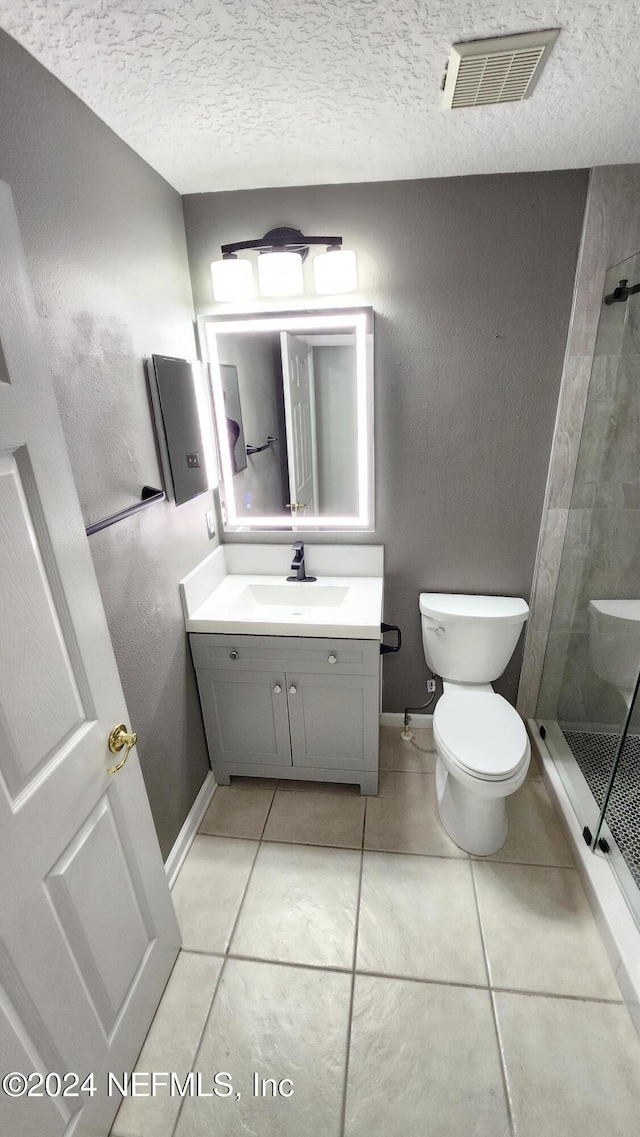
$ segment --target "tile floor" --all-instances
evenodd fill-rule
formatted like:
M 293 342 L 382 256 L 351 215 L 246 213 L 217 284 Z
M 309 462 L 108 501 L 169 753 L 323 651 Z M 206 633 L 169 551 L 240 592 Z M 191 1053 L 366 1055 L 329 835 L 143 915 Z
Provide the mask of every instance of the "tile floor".
M 469 858 L 446 837 L 435 814 L 433 775 L 435 756 L 430 731 L 418 729 L 413 743 L 403 743 L 397 730 L 382 728 L 380 797 L 363 799 L 355 788 L 249 780 L 218 789 L 173 891 L 184 945 L 137 1064 L 140 1071 L 201 1072 L 206 1089 L 214 1072 L 230 1072 L 234 1091 L 229 1097 L 140 1097 L 123 1103 L 112 1130 L 113 1137 L 502 1137 L 637 1137 L 640 1130 L 640 1043 L 626 1010 L 553 809 L 535 769 L 509 804 L 510 832 L 504 848 L 492 858 Z M 293 1096 L 253 1096 L 254 1072 L 262 1079 L 292 1079 Z

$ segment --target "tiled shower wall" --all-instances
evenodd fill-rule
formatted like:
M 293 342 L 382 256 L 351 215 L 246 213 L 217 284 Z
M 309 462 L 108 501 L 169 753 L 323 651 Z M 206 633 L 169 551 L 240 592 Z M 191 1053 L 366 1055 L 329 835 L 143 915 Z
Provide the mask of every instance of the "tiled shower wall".
M 572 596 L 567 598 L 567 621 L 575 606 L 578 586 L 584 590 L 586 560 L 591 567 L 599 554 L 605 557 L 609 542 L 605 531 L 597 531 L 611 513 L 604 502 L 580 502 L 584 507 L 573 512 L 569 530 L 569 511 L 592 368 L 595 383 L 603 382 L 603 394 L 612 360 L 602 333 L 597 346 L 596 342 L 605 278 L 608 268 L 640 251 L 640 165 L 595 168 L 591 175 L 563 375 L 539 540 L 517 707 L 526 718 L 536 712 L 564 543 L 567 536 L 565 559 L 574 552 L 579 562 L 579 571 L 571 574 L 574 582 Z M 553 647 L 551 666 L 565 668 L 569 645 L 558 642 Z M 563 709 L 564 716 L 582 718 L 578 696 L 574 693 L 574 705 Z M 624 305 L 614 305 L 611 311 L 611 322 L 624 318 Z M 584 423 L 597 442 L 603 423 Z M 631 515 L 620 522 L 635 532 L 637 528 Z M 572 645 L 579 651 L 586 651 L 586 627 L 583 641 Z M 591 403 L 602 411 L 605 405 L 592 397 Z M 623 477 L 609 479 L 622 489 Z M 628 500 L 629 509 L 638 509 L 638 504 Z M 621 437 L 618 448 L 626 447 Z

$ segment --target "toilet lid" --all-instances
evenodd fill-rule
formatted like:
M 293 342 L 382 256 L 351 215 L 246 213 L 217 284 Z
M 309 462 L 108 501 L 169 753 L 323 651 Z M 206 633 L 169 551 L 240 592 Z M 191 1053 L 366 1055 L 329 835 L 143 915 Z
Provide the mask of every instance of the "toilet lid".
M 492 780 L 506 779 L 517 771 L 529 754 L 529 741 L 523 721 L 513 706 L 494 691 L 445 691 L 436 705 L 433 722 L 436 739 L 450 757 L 471 775 Z

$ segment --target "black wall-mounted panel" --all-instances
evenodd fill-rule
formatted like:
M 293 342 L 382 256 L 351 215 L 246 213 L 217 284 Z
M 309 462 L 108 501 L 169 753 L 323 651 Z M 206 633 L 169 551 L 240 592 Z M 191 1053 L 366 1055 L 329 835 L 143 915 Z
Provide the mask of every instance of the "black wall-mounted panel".
M 149 373 L 165 477 L 168 492 L 178 506 L 209 489 L 196 392 L 196 383 L 200 377 L 201 362 L 154 355 L 150 360 Z

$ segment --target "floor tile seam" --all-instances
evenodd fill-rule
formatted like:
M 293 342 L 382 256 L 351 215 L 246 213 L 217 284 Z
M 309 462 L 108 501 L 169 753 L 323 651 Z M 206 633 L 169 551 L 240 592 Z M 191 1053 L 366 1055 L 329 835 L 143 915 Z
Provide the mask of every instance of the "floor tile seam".
M 412 850 L 398 849 L 390 849 L 370 848 L 365 845 L 363 849 L 364 852 L 389 854 L 393 855 L 412 856 L 442 860 L 453 861 L 461 863 L 468 863 L 471 859 L 466 853 L 458 854 L 430 853 Z
M 506 1055 L 499 1025 L 494 990 L 490 988 L 489 993 L 492 1019 L 495 1035 L 504 1094 L 509 1128 L 512 1137 L 516 1137 L 516 1126 L 512 1103 L 512 1097 L 509 1080 Z
M 627 1006 L 622 998 L 618 999 L 596 996 L 580 995 L 525 988 L 520 988 L 497 985 L 490 985 L 490 990 L 495 994 L 511 994 L 531 998 L 542 998 L 610 1006 Z
M 315 846 L 319 848 L 329 848 L 344 849 L 350 851 L 361 851 L 362 845 L 331 845 L 319 843 L 316 841 L 311 842 L 305 841 L 280 840 L 272 837 L 244 837 L 237 835 L 219 833 L 213 834 L 202 833 L 198 832 L 199 836 L 211 837 L 228 840 L 251 841 L 258 844 L 263 843 L 268 843 L 280 845 L 288 844 L 298 846 Z M 268 819 L 268 814 L 263 829 L 263 835 Z
M 358 939 L 364 860 L 364 849 L 360 850 L 360 867 L 355 912 L 354 942 L 353 946 L 352 967 L 346 1038 L 344 1071 L 341 1103 L 340 1124 L 340 1137 L 344 1137 L 346 1122 L 346 1114 L 352 1028 Z M 366 815 L 366 801 L 363 816 L 363 841 L 364 839 L 364 827 Z
M 561 869 L 569 871 L 578 872 L 575 863 L 567 865 L 543 862 L 525 861 L 494 859 L 491 857 L 483 857 L 472 854 L 469 859 L 474 864 L 506 865 L 518 867 L 529 867 L 547 869 Z
M 473 860 L 470 860 L 470 868 L 475 907 L 480 934 L 489 994 L 492 1020 L 498 1056 L 505 1103 L 510 1134 L 514 1137 L 515 1133 L 515 1123 L 513 1113 L 506 1062 L 498 1022 L 493 991 L 491 983 L 491 973 L 487 947 L 481 913 Z
M 256 843 L 256 848 L 249 873 L 246 880 L 241 899 L 230 933 L 226 942 L 225 952 L 225 956 L 228 956 L 230 946 L 232 942 L 243 910 L 255 867 L 262 843 L 259 839 Z
M 305 962 L 289 960 L 284 960 L 251 955 L 230 951 L 226 954 L 225 959 L 240 962 L 258 963 L 280 967 L 288 967 L 305 970 L 330 972 L 338 974 L 353 975 L 353 966 L 342 966 L 335 964 Z
M 196 1071 L 199 1057 L 202 1047 L 207 1027 L 209 1023 L 226 964 L 226 957 L 222 957 L 222 961 L 219 973 L 215 984 L 211 999 L 194 1053 L 194 1057 L 190 1067 L 190 1072 Z M 171 1131 L 171 1137 L 176 1137 L 177 1132 L 185 1102 L 187 1100 L 186 1096 L 181 1098 L 173 1127 Z
M 272 811 L 276 793 L 277 791 L 277 785 L 273 790 L 271 799 L 258 840 L 261 845 L 264 837 L 264 833 L 271 813 Z

